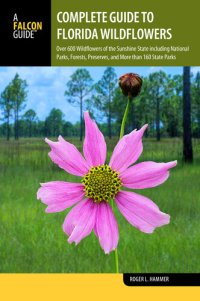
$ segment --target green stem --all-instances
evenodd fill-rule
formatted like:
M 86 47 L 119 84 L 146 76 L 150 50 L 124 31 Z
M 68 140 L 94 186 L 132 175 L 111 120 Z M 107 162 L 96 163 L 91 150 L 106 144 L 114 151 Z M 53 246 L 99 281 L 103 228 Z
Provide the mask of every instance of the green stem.
M 116 268 L 115 272 L 118 273 L 119 273 L 119 269 L 118 256 L 118 252 L 117 247 L 114 251 L 115 259 L 115 268 Z M 112 209 L 114 212 L 114 202 L 112 198 L 111 203 Z
M 130 107 L 131 99 L 131 97 L 128 97 L 128 100 L 126 108 L 124 114 L 121 126 L 120 135 L 120 140 L 124 135 L 124 131 L 127 118 Z M 119 273 L 119 267 L 118 256 L 118 252 L 117 247 L 114 252 L 115 258 L 115 263 L 116 273 Z M 111 203 L 113 211 L 114 211 L 114 202 L 115 201 L 111 200 Z
M 124 135 L 125 124 L 126 122 L 127 118 L 130 107 L 131 101 L 131 97 L 128 97 L 128 100 L 126 108 L 124 114 L 121 126 L 120 135 L 120 140 Z

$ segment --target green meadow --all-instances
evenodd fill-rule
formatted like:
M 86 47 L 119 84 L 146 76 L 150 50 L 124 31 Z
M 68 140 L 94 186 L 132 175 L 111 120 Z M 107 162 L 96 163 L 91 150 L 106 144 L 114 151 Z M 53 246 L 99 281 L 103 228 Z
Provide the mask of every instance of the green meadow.
M 46 182 L 54 180 L 79 181 L 80 178 L 69 175 L 52 163 L 47 154 L 49 149 L 42 139 L 28 139 L 21 139 L 17 142 L 0 140 L 0 272 L 5 273 L 98 273 L 102 272 L 109 273 L 115 272 L 114 253 L 106 256 L 100 247 L 97 239 L 93 233 L 82 241 L 78 246 L 68 244 L 67 237 L 61 228 L 68 210 L 58 213 L 47 214 L 44 210 L 46 206 L 36 199 L 36 194 L 40 182 Z M 153 234 L 145 234 L 132 227 L 115 208 L 115 213 L 119 226 L 120 238 L 118 247 L 120 272 L 200 272 L 200 262 L 199 258 L 200 250 L 200 140 L 193 140 L 194 154 L 195 159 L 192 165 L 182 163 L 182 143 L 180 139 L 163 139 L 157 143 L 154 139 L 146 138 L 144 142 L 144 150 L 140 160 L 151 160 L 159 162 L 178 159 L 178 166 L 171 171 L 171 175 L 167 182 L 156 188 L 135 191 L 147 196 L 159 205 L 161 210 L 171 215 L 171 224 L 157 229 Z M 117 140 L 113 138 L 108 142 L 109 156 Z M 81 151 L 82 145 L 77 139 L 70 139 Z

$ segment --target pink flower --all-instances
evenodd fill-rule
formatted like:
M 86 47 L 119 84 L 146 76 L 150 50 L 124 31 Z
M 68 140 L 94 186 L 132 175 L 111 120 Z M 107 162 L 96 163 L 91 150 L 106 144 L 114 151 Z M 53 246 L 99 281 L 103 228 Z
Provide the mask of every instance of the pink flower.
M 69 143 L 59 136 L 58 142 L 54 142 L 46 138 L 45 140 L 51 148 L 49 155 L 52 161 L 67 172 L 77 176 L 82 177 L 81 183 L 72 183 L 61 181 L 56 181 L 43 183 L 37 193 L 37 198 L 47 205 L 46 212 L 59 212 L 76 204 L 71 210 L 66 217 L 63 226 L 64 232 L 69 236 L 68 241 L 70 243 L 74 242 L 77 244 L 85 237 L 94 231 L 105 253 L 109 253 L 117 247 L 119 235 L 117 222 L 109 202 L 113 198 L 121 213 L 129 223 L 143 232 L 148 233 L 152 233 L 155 228 L 169 223 L 170 216 L 160 211 L 157 205 L 147 198 L 134 192 L 121 190 L 122 186 L 127 188 L 136 189 L 140 189 L 154 187 L 159 185 L 166 181 L 169 176 L 169 169 L 177 165 L 177 161 L 165 163 L 157 163 L 149 161 L 131 165 L 137 161 L 143 150 L 142 137 L 147 125 L 145 125 L 139 130 L 134 130 L 130 134 L 126 135 L 117 143 L 110 160 L 109 165 L 105 164 L 106 156 L 106 143 L 104 137 L 93 120 L 92 120 L 87 111 L 84 115 L 85 121 L 85 138 L 83 148 L 84 158 L 73 144 Z

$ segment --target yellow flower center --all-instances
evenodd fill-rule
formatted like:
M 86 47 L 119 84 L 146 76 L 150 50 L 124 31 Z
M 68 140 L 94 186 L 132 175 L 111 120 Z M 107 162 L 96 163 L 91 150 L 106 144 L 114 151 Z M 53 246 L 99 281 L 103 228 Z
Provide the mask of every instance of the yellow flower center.
M 83 177 L 82 182 L 84 185 L 85 196 L 89 198 L 93 199 L 93 201 L 99 203 L 102 201 L 107 201 L 107 202 L 111 199 L 119 192 L 121 185 L 121 181 L 119 177 L 119 173 L 115 171 L 109 166 L 105 164 L 105 165 L 98 166 L 96 167 L 92 167 L 87 174 Z

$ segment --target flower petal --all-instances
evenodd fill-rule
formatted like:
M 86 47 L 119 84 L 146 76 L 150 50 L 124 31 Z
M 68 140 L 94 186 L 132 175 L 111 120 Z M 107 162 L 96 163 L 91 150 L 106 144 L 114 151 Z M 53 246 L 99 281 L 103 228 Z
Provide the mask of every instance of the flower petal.
M 42 202 L 47 205 L 46 212 L 59 212 L 68 208 L 72 206 L 81 200 L 84 196 L 84 186 L 80 183 L 72 183 L 61 181 L 51 181 L 53 182 L 42 183 L 37 193 L 37 199 L 41 199 Z
M 118 242 L 119 237 L 118 230 L 118 226 L 115 217 L 111 208 L 109 204 L 105 202 L 101 202 L 98 206 L 96 221 L 95 227 L 94 231 L 97 236 L 99 239 L 100 244 L 105 253 L 107 254 L 116 249 Z
M 161 184 L 166 181 L 169 176 L 169 172 L 168 170 L 173 167 L 176 166 L 177 162 L 178 161 L 174 161 L 166 163 L 158 163 L 150 161 L 146 161 L 148 162 L 143 162 L 135 165 L 129 168 L 122 173 L 120 175 L 122 182 L 123 186 L 128 187 L 126 188 L 138 189 L 149 188 L 157 186 Z
M 96 216 L 97 206 L 93 201 L 89 199 L 86 199 L 82 201 L 71 210 L 65 219 L 63 226 L 63 229 L 65 233 L 69 236 L 68 241 L 70 243 L 75 242 L 76 245 L 84 238 L 90 234 L 94 227 L 95 223 Z
M 131 132 L 131 133 L 122 137 L 117 144 L 115 148 L 111 157 L 109 165 L 115 170 L 121 172 L 125 170 L 126 168 L 132 164 L 137 161 L 137 160 L 141 154 L 143 149 L 142 141 L 142 137 L 144 133 L 144 132 L 148 125 L 144 125 L 141 129 L 137 131 L 135 130 Z
M 46 138 L 45 139 L 45 140 L 49 145 L 51 147 L 51 151 L 49 154 L 49 156 L 52 160 L 55 163 L 61 168 L 70 173 L 77 176 L 81 176 L 85 175 L 88 171 L 89 167 L 87 163 L 81 154 L 76 147 L 72 144 L 66 141 L 60 136 L 59 135 L 58 142 L 54 142 Z
M 118 207 L 120 211 L 130 224 L 137 228 L 141 231 L 147 233 L 152 233 L 156 227 L 159 227 L 163 225 L 168 224 L 170 220 L 170 216 L 160 211 L 157 205 L 156 205 L 149 199 L 141 195 L 131 192 L 121 191 L 116 195 L 115 200 Z
M 75 207 L 72 208 L 66 217 L 64 222 L 63 225 L 63 231 L 69 236 L 71 235 L 79 217 L 80 217 L 80 212 L 82 207 L 84 206 L 86 201 L 84 200 L 80 201 Z
M 88 112 L 84 112 L 85 126 L 85 136 L 83 149 L 84 155 L 90 167 L 95 166 L 102 165 L 105 163 L 106 155 L 106 143 L 103 135 L 100 130 L 99 130 L 97 125 L 96 122 L 91 119 Z

